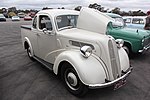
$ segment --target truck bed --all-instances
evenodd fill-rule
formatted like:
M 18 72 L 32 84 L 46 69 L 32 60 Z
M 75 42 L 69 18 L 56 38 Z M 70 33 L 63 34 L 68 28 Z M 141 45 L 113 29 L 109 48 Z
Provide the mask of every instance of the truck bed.
M 31 30 L 31 25 L 21 25 L 21 29 L 22 28 L 26 29 Z

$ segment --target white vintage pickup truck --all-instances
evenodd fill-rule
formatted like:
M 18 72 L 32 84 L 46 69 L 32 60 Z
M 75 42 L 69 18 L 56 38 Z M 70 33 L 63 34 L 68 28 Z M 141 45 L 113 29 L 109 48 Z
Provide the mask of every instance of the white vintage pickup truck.
M 60 9 L 43 10 L 38 12 L 34 18 L 31 26 L 23 25 L 21 27 L 21 33 L 23 46 L 27 51 L 28 56 L 32 59 L 35 59 L 54 72 L 55 74 L 60 76 L 66 87 L 71 93 L 75 95 L 80 96 L 86 93 L 89 87 L 92 89 L 97 88 L 102 88 L 114 85 L 114 90 L 124 85 L 126 81 L 126 77 L 131 73 L 132 68 L 129 63 L 128 55 L 122 47 L 123 45 L 123 40 L 119 39 L 115 40 L 110 36 L 106 35 L 107 29 L 111 22 L 110 17 L 107 16 L 96 10 L 88 8 L 83 8 L 80 12 L 72 10 Z

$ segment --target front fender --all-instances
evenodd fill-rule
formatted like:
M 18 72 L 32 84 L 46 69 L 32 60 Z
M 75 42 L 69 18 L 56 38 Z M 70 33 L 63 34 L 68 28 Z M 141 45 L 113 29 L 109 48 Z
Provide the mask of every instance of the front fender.
M 123 48 L 119 48 L 121 49 L 118 49 L 119 56 L 121 68 L 121 70 L 125 71 L 130 67 L 129 60 L 128 56 L 126 52 Z
M 53 69 L 55 74 L 58 74 L 58 69 L 59 65 L 62 61 L 66 61 L 70 63 L 76 71 L 80 79 L 85 85 L 89 85 L 96 84 L 105 83 L 106 75 L 106 74 L 103 67 L 106 67 L 102 65 L 104 64 L 100 64 L 102 63 L 92 55 L 90 57 L 86 58 L 85 58 L 81 55 L 79 50 L 77 51 L 73 51 L 73 50 L 71 51 L 65 51 L 58 55 L 55 61 Z

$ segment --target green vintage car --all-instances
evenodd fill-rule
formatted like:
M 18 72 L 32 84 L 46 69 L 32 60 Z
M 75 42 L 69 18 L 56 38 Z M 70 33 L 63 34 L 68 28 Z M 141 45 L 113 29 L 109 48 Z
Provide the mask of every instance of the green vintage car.
M 114 21 L 108 25 L 108 29 L 107 34 L 112 36 L 116 39 L 123 39 L 124 41 L 124 48 L 127 52 L 128 54 L 135 53 L 141 53 L 149 49 L 150 47 L 150 31 L 139 29 L 134 29 L 125 27 L 125 24 L 122 17 L 120 15 L 111 13 L 107 13 L 105 14 L 113 18 Z

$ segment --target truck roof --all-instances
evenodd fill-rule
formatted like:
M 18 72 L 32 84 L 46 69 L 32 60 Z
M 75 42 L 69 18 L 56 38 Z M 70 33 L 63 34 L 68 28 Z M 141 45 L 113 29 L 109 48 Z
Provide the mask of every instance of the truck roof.
M 46 10 L 42 10 L 37 13 L 39 14 L 43 13 L 41 14 L 46 13 L 52 16 L 65 15 L 72 14 L 79 15 L 79 11 L 72 10 L 66 9 L 50 9 Z

